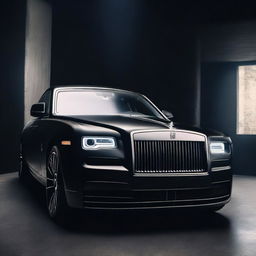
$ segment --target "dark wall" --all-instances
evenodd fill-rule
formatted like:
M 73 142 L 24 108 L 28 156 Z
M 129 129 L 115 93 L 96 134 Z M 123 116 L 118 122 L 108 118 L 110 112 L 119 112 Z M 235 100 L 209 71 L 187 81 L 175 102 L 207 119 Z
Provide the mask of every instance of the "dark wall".
M 92 1 L 64 1 L 58 2 L 53 5 L 51 84 L 56 85 L 82 84 L 87 85 L 100 85 L 127 89 L 143 93 L 153 100 L 161 109 L 168 109 L 174 113 L 176 121 L 192 124 L 198 123 L 199 118 L 199 91 L 197 90 L 199 85 L 198 76 L 199 67 L 196 29 L 186 21 L 172 20 L 171 13 L 175 13 L 174 7 L 166 2 L 157 3 L 153 1 L 121 0 L 111 0 L 105 1 L 96 0 Z
M 237 102 L 237 93 L 236 89 L 237 85 L 237 68 L 240 63 L 234 62 L 236 63 L 204 63 L 202 66 L 202 74 L 201 117 L 201 122 L 202 126 L 222 131 L 228 134 L 232 139 L 234 145 L 233 166 L 235 173 L 240 174 L 251 174 L 256 175 L 255 155 L 256 149 L 256 136 L 250 135 L 236 135 L 236 118 L 237 114 L 236 110 Z
M 24 90 L 24 65 L 25 43 L 25 15 L 26 5 L 25 1 L 19 0 L 20 1 L 10 0 L 1 2 L 0 28 L 1 32 L 0 49 L 0 123 L 1 127 L 0 134 L 1 148 L 0 152 L 1 158 L 0 172 L 16 171 L 18 167 L 19 149 L 20 133 L 23 127 L 23 115 L 24 107 L 23 109 L 24 102 L 23 98 Z
M 231 62 L 252 61 L 256 61 L 256 35 L 255 30 L 256 22 L 254 19 L 249 21 L 245 21 L 213 24 L 211 25 L 203 26 L 201 30 L 201 39 L 202 43 L 201 56 L 202 61 L 207 62 Z

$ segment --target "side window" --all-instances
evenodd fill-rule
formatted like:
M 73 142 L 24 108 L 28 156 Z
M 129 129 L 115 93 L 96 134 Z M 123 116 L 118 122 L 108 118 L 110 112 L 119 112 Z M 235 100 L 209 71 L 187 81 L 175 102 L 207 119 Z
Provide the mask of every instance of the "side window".
M 39 101 L 40 102 L 44 102 L 45 104 L 47 114 L 51 113 L 50 112 L 50 108 L 51 104 L 50 105 L 51 97 L 51 93 L 50 91 L 46 91 L 42 96 Z

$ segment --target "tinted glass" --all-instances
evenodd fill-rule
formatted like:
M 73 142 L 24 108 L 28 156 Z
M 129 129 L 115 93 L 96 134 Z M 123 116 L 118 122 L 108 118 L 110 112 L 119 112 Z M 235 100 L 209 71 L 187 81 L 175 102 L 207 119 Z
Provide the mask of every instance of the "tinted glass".
M 55 115 L 67 115 L 71 116 L 76 115 L 118 115 L 137 116 L 154 117 L 163 119 L 162 115 L 143 97 L 137 94 L 121 92 L 112 91 L 96 90 L 79 90 L 75 91 L 58 91 L 57 96 L 55 110 Z

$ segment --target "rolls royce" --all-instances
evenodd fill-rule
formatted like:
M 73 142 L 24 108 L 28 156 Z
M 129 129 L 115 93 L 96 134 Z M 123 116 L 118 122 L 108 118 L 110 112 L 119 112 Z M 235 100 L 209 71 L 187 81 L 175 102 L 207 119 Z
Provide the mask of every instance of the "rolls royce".
M 123 90 L 99 87 L 75 86 L 71 87 L 57 87 L 48 89 L 37 103 L 31 106 L 31 116 L 35 117 L 24 128 L 21 139 L 19 178 L 24 181 L 30 174 L 45 186 L 47 207 L 49 216 L 56 220 L 67 213 L 72 208 L 113 209 L 141 209 L 164 208 L 197 207 L 213 210 L 219 210 L 230 200 L 232 184 L 232 171 L 231 166 L 232 144 L 231 139 L 222 133 L 188 127 L 173 123 L 171 113 L 167 111 L 161 111 L 146 97 L 140 94 Z

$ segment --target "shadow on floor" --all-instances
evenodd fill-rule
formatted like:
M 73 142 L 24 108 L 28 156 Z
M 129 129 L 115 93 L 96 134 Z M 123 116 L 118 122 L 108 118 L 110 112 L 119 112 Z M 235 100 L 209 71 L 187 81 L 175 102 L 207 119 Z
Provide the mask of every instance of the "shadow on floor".
M 219 213 L 198 211 L 194 210 L 182 209 L 184 210 L 160 210 L 136 211 L 132 210 L 126 211 L 91 211 L 77 210 L 70 214 L 64 222 L 57 224 L 59 228 L 65 229 L 70 232 L 80 233 L 81 232 L 103 234 L 116 234 L 120 235 L 124 234 L 162 232 L 183 232 L 199 230 L 213 230 L 228 231 L 230 228 L 230 223 L 229 219 Z M 42 218 L 48 218 L 45 206 L 45 197 L 44 188 L 38 183 L 31 179 L 25 184 L 20 183 L 17 178 L 14 178 L 9 181 L 13 191 L 19 192 L 21 198 L 28 207 L 36 208 L 43 212 Z

